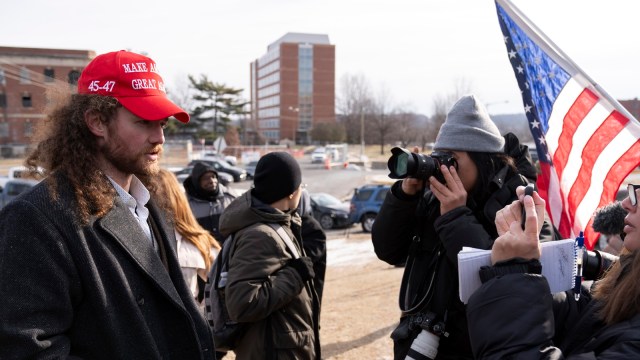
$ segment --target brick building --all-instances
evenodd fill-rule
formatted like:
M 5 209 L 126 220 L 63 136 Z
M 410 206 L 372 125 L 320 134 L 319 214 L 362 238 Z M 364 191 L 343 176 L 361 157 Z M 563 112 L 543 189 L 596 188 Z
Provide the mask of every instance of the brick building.
M 29 144 L 35 125 L 45 117 L 44 112 L 47 101 L 47 90 L 60 90 L 65 91 L 76 85 L 82 69 L 96 56 L 95 51 L 85 50 L 76 50 L 10 47 L 0 47 L 0 155 L 5 157 L 20 155 L 24 148 Z
M 311 142 L 310 132 L 314 125 L 323 122 L 336 123 L 335 108 L 335 45 L 331 45 L 327 35 L 315 34 L 288 33 L 268 46 L 266 54 L 251 63 L 251 94 L 252 116 L 256 130 L 272 143 L 287 139 L 298 144 L 307 144 Z

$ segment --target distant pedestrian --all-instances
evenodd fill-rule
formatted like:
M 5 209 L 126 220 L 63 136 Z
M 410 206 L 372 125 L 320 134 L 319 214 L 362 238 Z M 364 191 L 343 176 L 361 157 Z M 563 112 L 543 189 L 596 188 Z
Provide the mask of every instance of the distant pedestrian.
M 183 185 L 185 189 L 191 209 L 199 224 L 208 231 L 222 244 L 225 240 L 219 230 L 219 220 L 222 213 L 235 197 L 225 186 L 220 183 L 218 173 L 213 167 L 201 162 L 197 162 L 194 166 L 190 175 L 184 180 Z
M 25 162 L 34 171 L 39 165 L 46 170 L 48 177 L 0 211 L 0 359 L 46 358 L 132 359 L 214 359 L 214 347 L 211 332 L 184 280 L 174 248 L 174 231 L 166 222 L 152 195 L 164 141 L 163 129 L 172 115 L 186 124 L 190 116 L 166 97 L 162 80 L 152 59 L 125 50 L 101 55 L 92 60 L 82 72 L 78 82 L 78 92 L 56 107 L 41 124 L 38 143 Z

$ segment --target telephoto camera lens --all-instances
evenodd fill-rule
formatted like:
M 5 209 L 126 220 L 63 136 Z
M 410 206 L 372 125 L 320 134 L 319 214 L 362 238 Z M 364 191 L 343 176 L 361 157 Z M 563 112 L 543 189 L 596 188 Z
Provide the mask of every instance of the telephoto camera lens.
M 439 340 L 438 336 L 424 329 L 423 329 L 413 341 L 405 359 L 406 360 L 422 360 L 435 359 L 438 352 Z
M 403 179 L 409 177 L 423 180 L 427 180 L 430 176 L 434 176 L 439 181 L 443 183 L 445 182 L 444 178 L 439 168 L 441 164 L 448 166 L 455 166 L 457 169 L 457 163 L 452 153 L 446 152 L 434 152 L 429 155 L 425 155 L 417 153 L 413 153 L 406 149 L 398 147 L 391 148 L 392 154 L 388 161 L 388 168 L 390 172 L 388 176 L 393 179 Z

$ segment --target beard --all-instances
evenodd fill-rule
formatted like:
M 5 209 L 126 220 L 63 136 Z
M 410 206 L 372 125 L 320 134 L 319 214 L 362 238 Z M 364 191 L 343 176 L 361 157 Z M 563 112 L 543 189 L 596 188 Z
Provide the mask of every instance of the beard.
M 160 165 L 158 160 L 152 161 L 147 159 L 146 154 L 150 152 L 157 152 L 160 157 L 163 150 L 162 145 L 151 145 L 144 149 L 137 152 L 130 148 L 126 142 L 114 132 L 111 135 L 113 141 L 102 146 L 101 149 L 104 157 L 119 171 L 126 174 L 133 174 L 142 177 L 147 177 L 159 174 Z

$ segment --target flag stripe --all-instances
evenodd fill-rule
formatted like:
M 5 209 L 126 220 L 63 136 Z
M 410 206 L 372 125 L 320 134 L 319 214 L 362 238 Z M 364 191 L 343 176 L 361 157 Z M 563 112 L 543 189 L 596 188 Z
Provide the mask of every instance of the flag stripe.
M 561 126 L 561 131 L 557 147 L 555 151 L 550 151 L 553 159 L 553 163 L 559 178 L 563 178 L 562 173 L 567 163 L 572 163 L 568 161 L 574 149 L 574 137 L 580 125 L 587 115 L 591 110 L 598 100 L 597 96 L 587 89 L 583 89 L 582 93 L 578 97 L 567 113 Z M 583 138 L 577 137 L 578 140 Z
M 583 229 L 593 213 L 593 209 L 597 208 L 603 190 L 606 171 L 593 171 L 593 169 L 610 169 L 615 162 L 616 158 L 604 156 L 604 150 L 624 127 L 628 120 L 622 116 L 617 112 L 613 112 L 590 137 L 585 147 L 588 150 L 582 154 L 582 165 L 575 183 L 570 189 L 569 196 L 569 202 L 570 216 L 576 219 L 574 226 L 574 233 L 576 233 L 575 228 L 578 227 L 578 232 Z M 577 210 L 583 209 L 582 214 Z M 588 192 L 590 196 L 586 196 Z
M 575 79 L 571 78 L 566 84 L 562 91 L 556 99 L 554 108 L 552 112 L 548 123 L 549 127 L 545 135 L 546 142 L 551 156 L 553 156 L 554 152 L 558 145 L 560 135 L 562 131 L 564 118 L 571 108 L 579 96 L 583 93 L 584 89 Z

